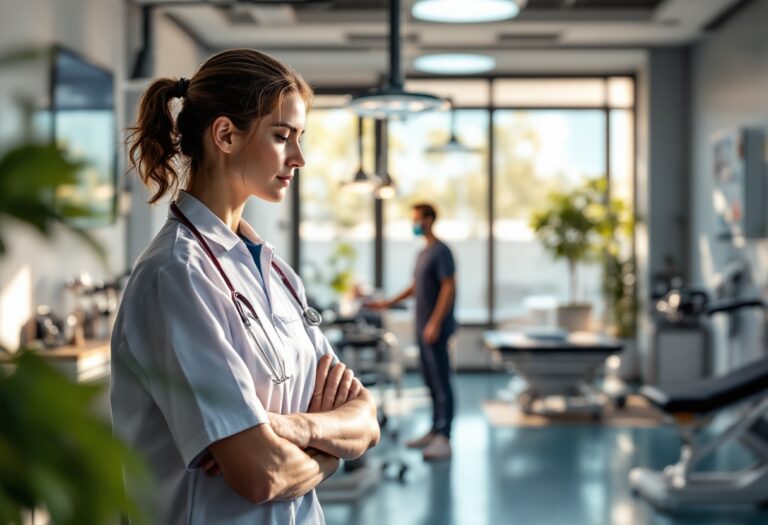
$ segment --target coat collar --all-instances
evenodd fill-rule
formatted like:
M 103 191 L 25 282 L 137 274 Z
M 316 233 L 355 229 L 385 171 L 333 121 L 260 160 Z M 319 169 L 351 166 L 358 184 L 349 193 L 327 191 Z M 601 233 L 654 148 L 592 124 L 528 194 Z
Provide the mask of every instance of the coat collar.
M 239 237 L 218 217 L 207 207 L 200 201 L 188 193 L 182 190 L 179 193 L 175 201 L 178 208 L 206 239 L 217 244 L 226 251 L 230 250 L 240 242 Z M 177 219 L 170 209 L 167 216 L 171 219 Z

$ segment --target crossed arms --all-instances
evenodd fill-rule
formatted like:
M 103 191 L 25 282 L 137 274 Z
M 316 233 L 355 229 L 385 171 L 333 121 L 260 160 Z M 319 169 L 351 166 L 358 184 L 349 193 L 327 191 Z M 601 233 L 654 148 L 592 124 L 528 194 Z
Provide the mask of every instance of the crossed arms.
M 332 356 L 326 355 L 319 360 L 316 375 L 316 381 L 308 412 L 285 415 L 270 413 L 270 423 L 256 426 L 211 444 L 201 467 L 211 475 L 222 474 L 226 482 L 237 492 L 255 503 L 294 499 L 310 491 L 336 471 L 340 458 L 351 459 L 358 457 L 371 447 L 378 443 L 380 432 L 376 416 L 376 407 L 371 395 L 342 363 L 332 364 Z

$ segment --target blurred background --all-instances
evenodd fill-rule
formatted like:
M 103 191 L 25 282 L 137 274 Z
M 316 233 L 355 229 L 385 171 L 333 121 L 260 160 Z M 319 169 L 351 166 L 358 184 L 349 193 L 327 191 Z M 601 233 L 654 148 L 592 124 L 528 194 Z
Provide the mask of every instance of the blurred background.
M 128 169 L 124 141 L 143 91 L 155 77 L 191 77 L 207 56 L 227 48 L 251 47 L 271 54 L 295 67 L 317 91 L 303 143 L 306 162 L 283 204 L 250 201 L 244 217 L 300 272 L 313 304 L 338 314 L 358 308 L 361 295 L 393 296 L 409 284 L 421 245 L 412 237 L 411 205 L 424 200 L 438 205 L 437 235 L 452 248 L 457 264 L 457 319 L 461 327 L 451 349 L 460 405 L 453 466 L 428 467 L 405 453 L 410 486 L 377 481 L 372 490 L 341 503 L 327 498 L 328 523 L 763 523 L 768 517 L 751 508 L 737 515 L 710 513 L 671 518 L 630 495 L 628 472 L 634 467 L 676 462 L 681 440 L 660 415 L 653 425 L 548 422 L 541 428 L 491 411 L 500 398 L 512 408 L 510 375 L 533 382 L 521 365 L 488 339 L 489 331 L 524 333 L 539 329 L 590 332 L 619 345 L 599 363 L 598 384 L 618 380 L 621 403 L 647 386 L 675 387 L 728 374 L 765 356 L 763 309 L 747 307 L 710 316 L 705 306 L 718 300 L 762 300 L 768 285 L 768 215 L 765 211 L 765 134 L 768 121 L 768 0 L 499 0 L 495 2 L 401 0 L 395 46 L 387 0 L 0 0 L 0 194 L 0 241 L 0 344 L 10 355 L 25 347 L 50 358 L 74 382 L 109 385 L 109 333 L 125 279 L 139 255 L 167 219 L 167 202 L 148 207 L 149 194 Z M 416 370 L 412 305 L 385 314 L 380 326 L 397 340 L 398 394 L 390 408 L 403 430 L 425 426 L 428 412 Z M 442 100 L 437 110 L 384 115 L 360 110 L 353 97 L 399 80 L 406 91 L 430 94 Z M 591 225 L 580 245 L 559 231 L 575 213 Z M 747 453 L 730 449 L 706 468 L 741 466 Z M 39 151 L 18 151 L 31 144 L 53 144 L 61 156 L 44 165 Z M 508 9 L 499 19 L 480 20 L 487 3 Z M 377 459 L 399 452 L 396 435 Z M 582 312 L 575 325 L 565 321 L 568 308 Z M 382 404 L 388 399 L 389 376 L 380 383 Z M 39 209 L 19 198 L 33 190 Z M 32 189 L 19 190 L 19 180 L 31 181 L 41 175 Z M 351 183 L 360 168 L 368 184 Z M 102 389 L 100 412 L 109 416 Z

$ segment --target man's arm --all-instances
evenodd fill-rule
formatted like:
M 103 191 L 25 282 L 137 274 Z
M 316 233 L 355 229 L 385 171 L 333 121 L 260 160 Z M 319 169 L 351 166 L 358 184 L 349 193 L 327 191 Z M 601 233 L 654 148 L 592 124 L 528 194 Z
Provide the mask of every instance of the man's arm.
M 389 308 L 412 296 L 415 292 L 415 282 L 412 282 L 406 289 L 396 296 L 388 300 L 370 301 L 363 306 L 373 309 L 384 309 Z
M 437 340 L 440 334 L 440 330 L 443 321 L 448 312 L 454 298 L 455 292 L 455 277 L 454 275 L 442 279 L 440 289 L 435 307 L 425 327 L 423 336 L 428 343 L 432 343 Z
M 316 450 L 302 450 L 296 445 L 277 435 L 269 424 L 262 424 L 211 444 L 208 448 L 228 484 L 237 492 L 254 503 L 263 503 L 274 500 L 290 500 L 308 493 L 337 469 L 340 462 L 337 458 Z
M 328 355 L 320 359 L 316 375 L 316 381 L 309 413 L 281 414 L 270 414 L 270 422 L 276 433 L 302 448 L 310 447 L 344 459 L 354 459 L 379 442 L 380 435 L 376 406 L 371 394 L 360 385 L 343 363 L 339 362 L 331 368 L 332 358 Z

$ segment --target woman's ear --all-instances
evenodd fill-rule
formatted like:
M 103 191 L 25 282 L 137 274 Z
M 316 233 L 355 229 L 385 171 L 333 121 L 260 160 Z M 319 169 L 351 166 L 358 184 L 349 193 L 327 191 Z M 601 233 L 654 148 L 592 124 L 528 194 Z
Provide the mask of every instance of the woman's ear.
M 211 123 L 210 131 L 213 143 L 216 148 L 223 153 L 229 154 L 233 152 L 235 147 L 235 136 L 237 129 L 229 118 L 225 116 L 219 116 Z

